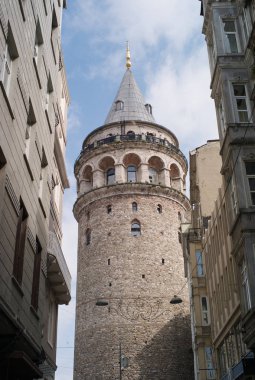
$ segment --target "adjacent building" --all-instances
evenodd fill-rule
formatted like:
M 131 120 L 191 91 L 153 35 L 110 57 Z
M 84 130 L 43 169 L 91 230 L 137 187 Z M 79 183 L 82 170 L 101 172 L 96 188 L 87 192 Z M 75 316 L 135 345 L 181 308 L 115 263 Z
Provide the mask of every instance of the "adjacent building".
M 62 232 L 61 228 L 62 196 L 65 188 L 69 187 L 65 166 L 66 126 L 69 97 L 61 48 L 61 34 L 62 12 L 66 5 L 66 0 L 21 0 L 17 1 L 1 0 L 0 5 L 0 348 L 1 352 L 0 369 L 1 379 L 53 379 L 56 368 L 56 343 L 58 304 L 68 304 L 70 297 L 70 275 L 61 248 Z
M 225 379 L 254 379 L 255 375 L 254 353 L 255 349 L 255 281 L 254 273 L 255 263 L 255 144 L 254 109 L 255 78 L 254 73 L 254 56 L 255 40 L 254 36 L 255 20 L 255 2 L 251 0 L 241 1 L 210 1 L 202 0 L 201 5 L 201 13 L 204 17 L 203 28 L 207 43 L 211 75 L 211 95 L 215 102 L 220 144 L 222 185 L 215 199 L 215 204 L 207 225 L 204 218 L 208 216 L 201 213 L 199 231 L 201 235 L 202 262 L 205 266 L 206 286 L 208 301 L 207 305 L 210 315 L 210 335 L 213 353 L 213 370 L 207 378 Z M 190 229 L 197 226 L 196 210 L 194 208 Z M 200 262 L 196 262 L 196 270 L 201 267 Z M 194 177 L 191 170 L 191 188 Z M 185 230 L 184 237 L 189 235 L 189 230 Z M 200 194 L 204 191 L 201 183 Z M 215 191 L 219 184 L 214 185 Z M 191 285 L 191 292 L 195 291 Z
M 182 303 L 174 296 L 184 284 L 183 258 L 179 236 L 179 228 L 181 220 L 185 220 L 190 209 L 190 205 L 185 193 L 185 181 L 187 170 L 187 161 L 180 149 L 176 136 L 168 129 L 156 123 L 153 116 L 151 104 L 146 104 L 134 78 L 131 68 L 129 49 L 127 51 L 127 68 L 114 101 L 104 124 L 92 132 L 85 138 L 81 152 L 75 164 L 75 174 L 77 181 L 78 197 L 74 206 L 74 214 L 78 222 L 78 263 L 74 379 L 163 379 L 168 380 L 193 379 L 193 363 L 190 330 L 190 318 L 187 286 L 183 286 Z

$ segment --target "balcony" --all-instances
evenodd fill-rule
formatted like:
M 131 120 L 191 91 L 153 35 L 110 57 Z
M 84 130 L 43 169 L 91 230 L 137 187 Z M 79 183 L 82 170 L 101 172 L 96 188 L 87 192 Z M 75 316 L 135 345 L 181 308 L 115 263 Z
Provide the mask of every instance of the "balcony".
M 54 232 L 49 232 L 49 238 L 47 252 L 48 252 L 47 269 L 47 276 L 51 286 L 55 294 L 56 299 L 59 304 L 68 304 L 71 298 L 71 276 L 66 263 L 60 244 L 56 235 Z
M 238 363 L 228 370 L 228 374 L 227 372 L 220 380 L 236 380 L 240 378 L 240 376 L 251 376 L 255 374 L 255 363 L 254 356 L 252 352 L 249 352 L 246 356 L 241 359 Z
M 169 142 L 165 139 L 162 139 L 154 136 L 142 134 L 127 134 L 125 135 L 118 135 L 110 136 L 106 138 L 99 140 L 95 141 L 91 144 L 84 146 L 81 152 L 76 161 L 77 162 L 83 154 L 98 148 L 104 145 L 108 145 L 113 143 L 128 142 L 137 142 L 148 143 L 166 147 L 170 152 L 177 154 L 183 159 L 186 165 L 188 165 L 187 160 L 183 153 L 174 145 Z

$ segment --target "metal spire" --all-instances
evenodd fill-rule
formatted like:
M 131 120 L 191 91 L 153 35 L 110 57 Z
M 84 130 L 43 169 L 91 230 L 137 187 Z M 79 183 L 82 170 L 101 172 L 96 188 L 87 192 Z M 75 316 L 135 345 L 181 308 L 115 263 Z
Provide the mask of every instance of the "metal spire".
M 129 69 L 131 68 L 131 59 L 129 46 L 129 42 L 127 40 L 126 51 L 126 68 Z

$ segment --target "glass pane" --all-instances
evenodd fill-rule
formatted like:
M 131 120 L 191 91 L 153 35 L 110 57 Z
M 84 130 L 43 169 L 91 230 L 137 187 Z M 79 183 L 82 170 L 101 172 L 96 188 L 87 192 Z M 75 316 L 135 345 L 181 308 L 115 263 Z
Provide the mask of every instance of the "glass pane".
M 255 205 L 255 192 L 253 193 L 251 193 L 252 205 Z
M 255 191 L 255 178 L 249 178 L 249 183 L 250 189 L 251 191 Z
M 238 110 L 247 110 L 246 99 L 242 98 L 238 99 L 236 99 L 237 107 Z
M 239 118 L 239 122 L 248 122 L 249 120 L 247 111 L 240 111 L 238 112 Z
M 227 36 L 229 43 L 230 52 L 233 53 L 238 53 L 238 50 L 236 38 L 235 34 L 227 34 Z
M 107 172 L 107 184 L 111 184 L 115 183 L 115 169 L 109 169 Z
M 207 311 L 207 301 L 205 297 L 202 297 L 202 309 L 203 311 Z
M 246 96 L 245 86 L 242 84 L 234 84 L 233 87 L 234 91 L 234 95 L 238 97 L 242 96 Z
M 235 32 L 235 22 L 233 21 L 227 20 L 229 21 L 224 21 L 224 31 L 227 32 Z
M 251 161 L 249 162 L 245 162 L 246 172 L 249 175 L 255 175 L 255 161 Z

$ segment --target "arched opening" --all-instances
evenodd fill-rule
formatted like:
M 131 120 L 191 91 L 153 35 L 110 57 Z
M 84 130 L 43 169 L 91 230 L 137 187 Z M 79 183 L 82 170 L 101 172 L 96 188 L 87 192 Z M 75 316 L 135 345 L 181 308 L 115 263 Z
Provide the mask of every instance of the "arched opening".
M 132 236 L 140 236 L 141 234 L 141 226 L 139 221 L 138 220 L 134 220 L 131 224 L 131 232 Z
M 163 180 L 162 173 L 164 166 L 162 159 L 156 156 L 152 156 L 149 160 L 148 163 L 149 169 L 148 167 L 149 177 L 149 182 L 155 184 L 160 184 L 164 182 Z
M 177 165 L 173 163 L 170 167 L 170 177 L 171 187 L 172 187 L 177 190 L 181 191 L 182 189 L 182 180 L 180 176 L 180 171 Z
M 149 103 L 145 104 L 145 107 L 149 114 L 152 114 L 152 108 L 151 104 L 147 104 Z
M 117 100 L 115 103 L 115 111 L 123 110 L 124 108 L 124 102 L 120 100 Z
M 115 163 L 113 158 L 109 156 L 103 157 L 99 164 L 99 168 L 104 171 L 105 175 L 105 179 L 106 185 L 110 185 L 114 183 L 115 183 Z
M 91 190 L 93 186 L 93 177 L 92 168 L 90 165 L 86 165 L 88 166 L 85 166 L 84 170 L 83 170 L 80 182 L 80 192 L 82 193 L 87 192 Z
M 138 207 L 137 202 L 132 202 L 132 210 L 133 212 L 137 212 L 138 211 Z
M 159 203 L 157 206 L 157 211 L 160 215 L 162 212 L 162 207 Z
M 85 235 L 86 239 L 86 245 L 90 245 L 91 241 L 91 230 L 88 228 L 86 231 L 86 237 Z
M 112 211 L 112 205 L 108 205 L 107 208 L 107 212 L 109 215 Z
M 123 159 L 123 163 L 124 165 L 127 169 L 127 182 L 135 182 L 139 181 L 139 175 L 140 177 L 139 168 L 141 161 L 140 157 L 137 154 L 133 153 L 128 153 Z

